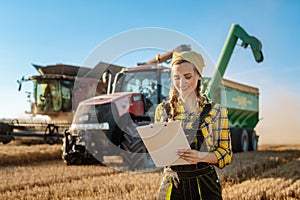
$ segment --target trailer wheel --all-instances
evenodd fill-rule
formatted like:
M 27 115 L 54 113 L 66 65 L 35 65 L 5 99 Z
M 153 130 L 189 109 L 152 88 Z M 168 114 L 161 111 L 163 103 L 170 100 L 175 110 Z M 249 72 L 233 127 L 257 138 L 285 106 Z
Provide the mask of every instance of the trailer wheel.
M 244 129 L 239 127 L 235 127 L 230 129 L 232 142 L 232 148 L 234 152 L 244 152 L 248 151 L 249 147 L 249 140 L 247 131 Z
M 256 133 L 253 129 L 247 129 L 248 136 L 249 140 L 249 151 L 257 151 L 258 147 L 258 137 Z

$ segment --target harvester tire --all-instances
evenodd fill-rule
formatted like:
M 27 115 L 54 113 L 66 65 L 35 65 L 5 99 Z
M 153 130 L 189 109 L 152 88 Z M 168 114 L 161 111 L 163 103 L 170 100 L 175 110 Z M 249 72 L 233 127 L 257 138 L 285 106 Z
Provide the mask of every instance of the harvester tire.
M 244 152 L 248 151 L 249 147 L 249 140 L 247 131 L 243 128 L 237 127 L 235 127 L 230 129 L 231 134 L 232 146 L 233 152 Z
M 258 137 L 256 133 L 253 129 L 247 129 L 248 136 L 249 140 L 249 151 L 257 151 L 258 147 Z
M 12 135 L 11 136 L 12 128 L 9 124 L 1 122 L 0 123 L 0 142 L 4 143 L 2 144 L 7 144 L 13 140 L 14 139 Z

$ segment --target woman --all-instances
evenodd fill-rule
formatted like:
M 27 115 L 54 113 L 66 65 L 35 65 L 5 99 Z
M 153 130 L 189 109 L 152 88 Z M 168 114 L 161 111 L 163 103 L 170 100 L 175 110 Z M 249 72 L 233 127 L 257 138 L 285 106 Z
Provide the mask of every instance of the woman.
M 171 88 L 169 102 L 159 104 L 156 110 L 155 117 L 156 122 L 180 120 L 191 146 L 191 150 L 178 149 L 176 154 L 191 164 L 184 165 L 165 167 L 164 174 L 160 189 L 159 199 L 222 199 L 221 188 L 217 175 L 213 166 L 221 168 L 230 163 L 232 154 L 230 136 L 228 125 L 227 110 L 218 104 L 214 103 L 206 96 L 200 93 L 201 89 L 201 79 L 202 71 L 205 65 L 204 61 L 201 55 L 192 51 L 178 53 L 174 52 L 171 64 L 171 76 L 173 84 L 173 88 Z

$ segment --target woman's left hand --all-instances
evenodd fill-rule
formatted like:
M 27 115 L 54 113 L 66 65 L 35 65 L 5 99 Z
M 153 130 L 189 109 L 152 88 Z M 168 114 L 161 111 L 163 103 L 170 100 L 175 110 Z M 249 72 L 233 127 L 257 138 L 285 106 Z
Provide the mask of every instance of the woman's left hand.
M 200 152 L 196 150 L 177 149 L 177 155 L 181 158 L 192 164 L 197 164 L 199 162 L 206 162 L 206 157 L 210 156 L 208 152 Z
M 183 159 L 192 164 L 198 164 L 196 163 L 201 162 L 200 156 L 199 154 L 200 152 L 196 150 L 192 150 L 178 149 L 177 152 L 176 152 L 179 157 Z

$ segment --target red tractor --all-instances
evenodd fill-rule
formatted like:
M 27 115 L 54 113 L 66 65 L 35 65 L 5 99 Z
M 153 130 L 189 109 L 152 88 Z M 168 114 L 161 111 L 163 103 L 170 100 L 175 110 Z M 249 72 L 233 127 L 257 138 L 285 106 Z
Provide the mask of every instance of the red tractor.
M 139 167 L 151 166 L 144 146 L 135 129 L 136 126 L 148 124 L 153 121 L 154 112 L 157 104 L 166 100 L 169 94 L 170 82 L 170 68 L 165 67 L 158 65 L 144 65 L 131 68 L 124 69 L 116 75 L 113 85 L 113 90 L 111 94 L 98 96 L 84 101 L 80 103 L 74 117 L 70 132 L 67 133 L 64 139 L 63 152 L 63 159 L 68 164 L 76 164 L 88 162 L 96 157 L 100 161 L 105 163 L 105 157 L 115 155 L 121 155 L 124 164 L 135 169 Z
M 186 51 L 191 50 L 190 45 L 181 45 L 173 50 L 157 56 L 146 63 L 139 64 L 136 68 L 124 68 L 118 73 L 110 77 L 115 77 L 107 83 L 109 88 L 107 95 L 100 95 L 84 101 L 80 103 L 75 113 L 71 127 L 65 134 L 63 145 L 63 153 L 62 157 L 65 163 L 70 164 L 77 164 L 94 162 L 96 157 L 101 163 L 106 163 L 105 158 L 116 155 L 120 155 L 124 166 L 131 168 L 131 170 L 153 167 L 153 164 L 141 139 L 136 131 L 135 126 L 146 125 L 154 121 L 154 116 L 156 105 L 167 100 L 170 88 L 170 68 L 158 64 L 168 60 L 172 57 L 173 51 Z

